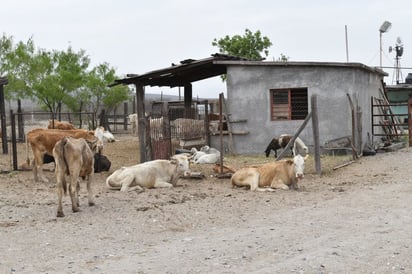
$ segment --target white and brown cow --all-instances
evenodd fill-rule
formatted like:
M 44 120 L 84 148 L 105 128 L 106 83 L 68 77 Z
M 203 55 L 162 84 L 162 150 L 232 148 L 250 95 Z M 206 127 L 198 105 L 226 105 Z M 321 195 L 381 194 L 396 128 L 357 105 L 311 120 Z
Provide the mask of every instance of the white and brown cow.
M 47 129 L 37 128 L 39 129 L 34 129 L 28 132 L 26 136 L 27 156 L 28 159 L 28 143 L 31 146 L 34 158 L 32 163 L 32 167 L 35 181 L 38 181 L 40 176 L 41 181 L 48 182 L 48 180 L 43 174 L 42 168 L 44 156 L 45 154 L 52 155 L 55 144 L 65 136 L 70 136 L 76 138 L 81 138 L 92 141 L 96 140 L 96 138 L 93 131 L 89 131 L 81 129 L 69 130 Z M 103 144 L 98 142 L 98 147 L 101 151 Z
M 88 201 L 89 207 L 94 205 L 92 189 L 92 186 L 94 174 L 94 151 L 96 147 L 97 139 L 91 142 L 81 138 L 79 140 L 72 137 L 65 137 L 56 143 L 53 150 L 53 154 L 56 164 L 55 172 L 57 184 L 58 202 L 57 217 L 64 217 L 62 202 L 63 192 L 66 196 L 68 187 L 71 199 L 73 212 L 79 211 L 79 205 L 80 177 L 83 179 L 87 179 Z M 67 175 L 70 179 L 69 183 L 66 182 L 66 177 Z
M 289 188 L 298 189 L 298 181 L 304 177 L 304 165 L 308 155 L 304 157 L 297 155 L 292 160 L 288 159 L 269 163 L 256 167 L 247 167 L 240 169 L 233 174 L 231 178 L 231 183 L 233 187 L 238 186 L 249 186 L 251 191 L 274 191 L 274 189 L 281 189 L 288 190 Z
M 130 191 L 135 190 L 142 191 L 146 188 L 166 188 L 175 186 L 179 177 L 182 175 L 189 174 L 191 171 L 189 165 L 189 161 L 187 156 L 182 154 L 171 156 L 171 160 L 155 160 L 127 167 L 122 167 L 110 175 L 106 180 L 106 185 L 108 188 L 123 191 Z

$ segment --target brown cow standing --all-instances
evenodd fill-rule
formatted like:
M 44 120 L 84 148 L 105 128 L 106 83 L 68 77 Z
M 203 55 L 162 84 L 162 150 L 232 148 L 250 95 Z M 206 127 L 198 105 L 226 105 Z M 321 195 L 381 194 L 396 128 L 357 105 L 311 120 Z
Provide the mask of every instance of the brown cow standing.
M 49 129 L 54 129 L 69 130 L 76 129 L 73 124 L 72 124 L 68 122 L 63 122 L 56 120 L 49 120 L 48 130 Z
M 33 158 L 32 167 L 35 181 L 39 181 L 39 176 L 43 182 L 48 182 L 48 180 L 43 174 L 42 167 L 43 163 L 43 159 L 45 154 L 52 155 L 55 144 L 65 136 L 70 136 L 76 138 L 81 138 L 92 141 L 96 140 L 96 138 L 93 131 L 89 131 L 81 129 L 69 130 L 47 129 L 37 128 L 39 129 L 34 129 L 27 133 L 26 139 L 27 151 L 28 155 L 28 143 L 30 143 L 32 149 L 34 160 Z M 99 140 L 98 145 L 99 150 L 103 149 L 102 148 L 102 144 Z
M 75 212 L 79 211 L 79 194 L 80 188 L 79 177 L 84 179 L 87 178 L 88 202 L 89 206 L 93 206 L 94 204 L 91 184 L 93 183 L 94 171 L 94 150 L 97 140 L 93 142 L 87 141 L 81 138 L 77 139 L 70 137 L 64 137 L 63 139 L 57 142 L 53 150 L 53 155 L 56 162 L 56 167 L 55 172 L 57 184 L 58 202 L 57 217 L 64 217 L 62 205 L 62 195 L 67 193 L 66 175 L 70 177 L 70 182 L 68 186 L 72 204 L 72 211 Z

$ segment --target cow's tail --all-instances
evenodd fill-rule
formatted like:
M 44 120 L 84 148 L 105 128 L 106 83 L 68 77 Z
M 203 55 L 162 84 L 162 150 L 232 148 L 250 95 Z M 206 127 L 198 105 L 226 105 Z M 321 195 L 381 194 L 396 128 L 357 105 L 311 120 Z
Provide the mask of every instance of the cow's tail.
M 65 166 L 66 174 L 66 175 L 70 175 L 69 167 L 66 157 L 65 151 L 65 147 L 67 143 L 67 137 L 64 137 L 61 142 L 61 149 L 63 161 Z

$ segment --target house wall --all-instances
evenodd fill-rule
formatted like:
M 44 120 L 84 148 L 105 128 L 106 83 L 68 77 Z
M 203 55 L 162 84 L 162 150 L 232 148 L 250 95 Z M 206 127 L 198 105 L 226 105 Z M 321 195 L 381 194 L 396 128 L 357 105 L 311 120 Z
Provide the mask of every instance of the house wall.
M 307 88 L 309 112 L 311 111 L 310 101 L 311 95 L 317 95 L 320 141 L 321 147 L 326 141 L 346 136 L 352 136 L 351 110 L 346 93 L 351 96 L 353 101 L 358 104 L 362 112 L 362 143 L 365 144 L 368 140 L 368 133 L 371 133 L 371 95 L 379 96 L 382 76 L 374 72 L 358 67 L 304 66 L 262 66 L 256 65 L 252 66 L 232 65 L 227 68 L 227 106 L 231 120 L 239 120 L 246 119 L 247 123 L 232 123 L 232 131 L 249 131 L 247 135 L 233 135 L 234 144 L 236 153 L 247 154 L 263 153 L 272 138 L 285 133 L 294 134 L 303 122 L 303 120 L 283 121 L 270 121 L 270 89 L 295 88 Z M 313 149 L 312 125 L 311 120 L 299 136 L 309 147 Z M 211 140 L 213 145 L 218 147 L 219 139 L 215 137 Z M 224 140 L 226 149 L 228 139 L 227 135 Z

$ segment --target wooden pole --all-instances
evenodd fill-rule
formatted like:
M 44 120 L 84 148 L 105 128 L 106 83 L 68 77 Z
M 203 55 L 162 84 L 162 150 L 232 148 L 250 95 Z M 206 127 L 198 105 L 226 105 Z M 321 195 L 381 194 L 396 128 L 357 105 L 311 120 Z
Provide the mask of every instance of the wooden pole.
M 409 140 L 409 146 L 412 146 L 412 98 L 411 96 L 408 100 L 408 124 Z
M 223 113 L 222 107 L 224 98 L 224 94 L 220 92 L 219 97 L 219 123 L 220 141 L 220 174 L 224 173 L 223 172 L 223 123 L 222 119 Z
M 15 116 L 12 109 L 11 111 L 10 109 L 10 115 L 11 127 L 12 133 L 11 131 L 12 141 L 13 160 L 13 170 L 18 170 L 17 150 L 17 142 L 16 133 Z
M 349 101 L 350 106 L 351 110 L 352 131 L 351 143 L 352 151 L 352 159 L 355 160 L 356 160 L 357 156 L 357 153 L 355 143 L 355 111 L 353 102 L 349 94 L 348 93 L 346 94 Z
M 184 85 L 184 118 L 189 118 L 193 119 L 192 111 L 191 107 L 192 103 L 192 85 L 191 83 Z
M 313 137 L 314 143 L 314 147 L 315 167 L 316 173 L 321 176 L 321 169 L 320 152 L 319 131 L 318 113 L 317 100 L 317 96 L 312 94 L 311 99 L 311 103 L 312 123 Z
M 146 133 L 147 120 L 145 116 L 144 95 L 144 88 L 142 84 L 138 82 L 135 82 L 136 92 L 137 109 L 138 127 L 138 132 L 140 148 L 140 163 L 142 163 L 151 160 L 152 158 L 150 146 L 150 135 L 148 139 Z
M 290 139 L 289 143 L 285 146 L 283 150 L 278 156 L 276 159 L 276 161 L 282 159 L 284 154 L 287 152 L 290 147 L 291 146 L 293 145 L 296 139 L 306 126 L 308 122 L 311 118 L 312 117 L 312 113 L 309 113 L 306 117 L 304 121 L 292 138 Z

